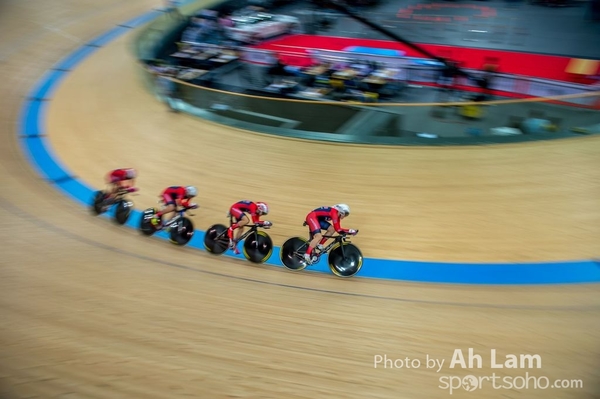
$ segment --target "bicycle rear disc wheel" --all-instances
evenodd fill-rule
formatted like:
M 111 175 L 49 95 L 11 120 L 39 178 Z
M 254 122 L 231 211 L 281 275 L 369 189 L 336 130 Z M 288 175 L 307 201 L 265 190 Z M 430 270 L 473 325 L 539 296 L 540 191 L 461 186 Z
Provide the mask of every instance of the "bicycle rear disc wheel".
M 204 246 L 207 251 L 213 254 L 218 255 L 222 254 L 228 249 L 229 243 L 229 239 L 227 235 L 227 227 L 221 224 L 215 224 L 208 229 L 204 237 Z
M 103 191 L 96 191 L 94 195 L 92 206 L 92 209 L 95 215 L 99 215 L 103 213 L 104 211 L 103 206 L 104 200 L 106 197 L 106 193 Z
M 308 241 L 300 237 L 294 237 L 289 239 L 282 245 L 280 253 L 280 258 L 284 266 L 289 269 L 297 271 L 302 270 L 306 268 L 307 264 L 303 257 L 306 249 L 308 245 Z
M 149 208 L 144 211 L 141 217 L 140 224 L 140 230 L 144 235 L 149 236 L 153 235 L 156 231 L 156 228 L 152 225 L 151 220 L 157 212 L 157 210 L 153 208 Z
M 175 244 L 180 246 L 184 246 L 190 241 L 194 234 L 194 228 L 192 223 L 189 219 L 184 217 L 182 220 L 177 223 L 177 226 L 172 227 L 170 233 L 170 241 Z
M 129 202 L 124 200 L 120 200 L 116 205 L 115 215 L 115 219 L 118 224 L 123 225 L 127 222 L 131 213 L 133 204 Z

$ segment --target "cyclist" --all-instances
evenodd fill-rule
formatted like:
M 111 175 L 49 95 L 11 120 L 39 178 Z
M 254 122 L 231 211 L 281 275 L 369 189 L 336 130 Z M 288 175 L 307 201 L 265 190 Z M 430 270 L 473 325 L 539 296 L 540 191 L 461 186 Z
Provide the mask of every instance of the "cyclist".
M 119 168 L 121 169 L 116 169 L 108 173 L 106 177 L 106 182 L 108 186 L 107 195 L 107 200 L 112 200 L 116 197 L 117 193 L 121 190 L 125 190 L 129 192 L 134 192 L 138 189 L 134 187 L 137 174 L 136 170 L 132 168 Z
M 355 235 L 358 231 L 351 229 L 343 229 L 340 225 L 341 219 L 350 215 L 350 209 L 348 205 L 344 204 L 337 204 L 331 207 L 322 207 L 315 209 L 308 214 L 305 220 L 309 230 L 311 240 L 304 256 L 305 260 L 309 265 L 317 261 L 317 257 L 311 255 L 316 246 L 316 249 L 323 250 L 325 242 L 329 239 L 323 237 L 322 230 L 326 230 L 326 235 L 331 236 L 334 232 Z
M 237 202 L 230 207 L 229 214 L 235 221 L 232 220 L 227 232 L 229 240 L 229 245 L 236 255 L 240 253 L 237 248 L 237 244 L 241 235 L 243 234 L 244 226 L 250 223 L 250 219 L 247 214 L 249 214 L 253 223 L 262 227 L 268 228 L 273 224 L 268 221 L 261 221 L 260 217 L 268 214 L 269 210 L 268 205 L 263 202 L 255 202 L 247 200 L 243 200 Z M 236 229 L 235 236 L 233 234 Z
M 154 216 L 151 220 L 151 223 L 155 226 L 161 226 L 159 227 L 167 226 L 172 218 L 169 218 L 166 222 L 161 219 L 165 215 L 176 211 L 177 207 L 182 207 L 194 209 L 198 207 L 198 205 L 194 203 L 190 203 L 190 200 L 197 195 L 197 188 L 193 186 L 172 186 L 165 189 L 160 196 L 164 207 L 158 212 Z

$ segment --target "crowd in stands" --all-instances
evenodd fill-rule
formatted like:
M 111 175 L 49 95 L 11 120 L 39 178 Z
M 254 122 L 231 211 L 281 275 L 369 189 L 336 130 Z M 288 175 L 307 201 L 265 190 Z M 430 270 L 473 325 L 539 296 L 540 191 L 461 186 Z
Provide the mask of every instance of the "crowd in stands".
M 227 40 L 227 28 L 233 26 L 233 22 L 230 15 L 211 10 L 203 10 L 192 18 L 187 28 L 183 31 L 181 39 L 184 42 L 193 42 L 202 43 L 219 44 Z
M 200 10 L 197 14 L 192 17 L 189 24 L 183 32 L 181 40 L 185 42 L 205 43 L 214 44 L 231 44 L 232 39 L 228 34 L 228 28 L 234 27 L 233 15 L 240 16 L 253 14 L 266 11 L 261 7 L 250 5 L 242 9 L 236 11 L 232 13 L 224 11 L 218 11 L 207 9 Z

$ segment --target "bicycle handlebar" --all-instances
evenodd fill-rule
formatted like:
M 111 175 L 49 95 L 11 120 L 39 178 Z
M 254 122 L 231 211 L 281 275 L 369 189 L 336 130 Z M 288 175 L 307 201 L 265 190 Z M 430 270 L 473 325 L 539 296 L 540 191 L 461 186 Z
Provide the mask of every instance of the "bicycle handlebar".
M 350 234 L 346 232 L 341 232 L 334 235 L 324 235 L 321 237 L 330 239 L 329 238 L 337 239 L 339 238 L 344 239 Z M 356 234 L 358 234 L 359 230 L 356 230 Z
M 265 226 L 261 224 L 257 224 L 255 223 L 251 225 L 247 225 L 243 227 L 256 228 L 263 228 L 268 229 L 273 226 L 272 222 L 269 226 Z
M 139 190 L 136 188 L 133 187 L 129 188 L 121 188 L 117 190 L 116 195 L 119 196 L 123 196 L 127 194 L 136 192 Z
M 179 214 L 185 213 L 193 209 L 197 209 L 199 207 L 187 207 L 177 206 L 175 210 L 176 213 L 181 213 Z M 194 216 L 194 214 L 190 213 L 190 216 Z

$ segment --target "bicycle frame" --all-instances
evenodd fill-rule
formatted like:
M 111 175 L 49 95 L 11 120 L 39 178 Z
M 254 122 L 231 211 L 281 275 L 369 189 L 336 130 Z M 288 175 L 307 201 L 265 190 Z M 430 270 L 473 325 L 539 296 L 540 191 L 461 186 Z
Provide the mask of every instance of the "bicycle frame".
M 116 193 L 116 197 L 122 197 L 129 193 L 129 190 L 125 189 L 118 189 Z
M 238 241 L 241 242 L 251 234 L 257 232 L 259 226 L 255 224 L 251 224 L 253 225 L 246 225 L 239 228 L 242 228 L 249 227 L 249 230 L 242 234 L 239 239 Z M 226 230 L 218 236 L 217 235 L 216 239 L 224 238 L 227 234 L 227 230 Z
M 125 198 L 126 194 L 128 194 L 128 190 L 121 189 L 116 192 L 114 197 L 109 200 L 106 198 L 101 203 L 105 206 L 111 206 L 118 202 L 118 201 L 126 199 Z M 104 192 L 105 198 L 107 194 L 107 192 L 106 191 Z
M 190 208 L 181 208 L 175 210 L 176 214 L 172 219 L 168 221 L 168 223 L 164 225 L 164 229 L 168 229 L 167 230 L 172 228 L 183 218 L 185 214 L 189 209 Z
M 344 247 L 341 243 L 345 242 L 348 240 L 345 234 L 340 234 L 336 235 L 324 235 L 321 237 L 328 239 L 333 239 L 335 240 L 326 246 L 326 247 L 319 251 L 316 247 L 314 251 L 318 251 L 318 256 L 320 256 L 329 252 L 335 245 L 340 244 L 341 248 L 343 255 Z M 305 243 L 308 247 L 309 242 Z
M 248 226 L 243 226 L 246 227 L 250 227 L 250 229 L 246 232 L 241 235 L 238 241 L 242 241 L 249 236 L 249 235 L 258 231 L 258 227 L 255 223 L 254 225 Z
M 238 241 L 240 242 L 247 238 L 251 233 L 256 232 L 258 231 L 258 227 L 260 227 L 256 224 L 251 224 L 253 225 L 245 225 L 237 228 L 244 228 L 248 227 L 251 229 L 241 235 Z M 233 224 L 234 220 L 232 215 L 228 214 L 229 219 L 230 223 L 230 227 Z M 221 236 L 217 237 L 218 238 Z

